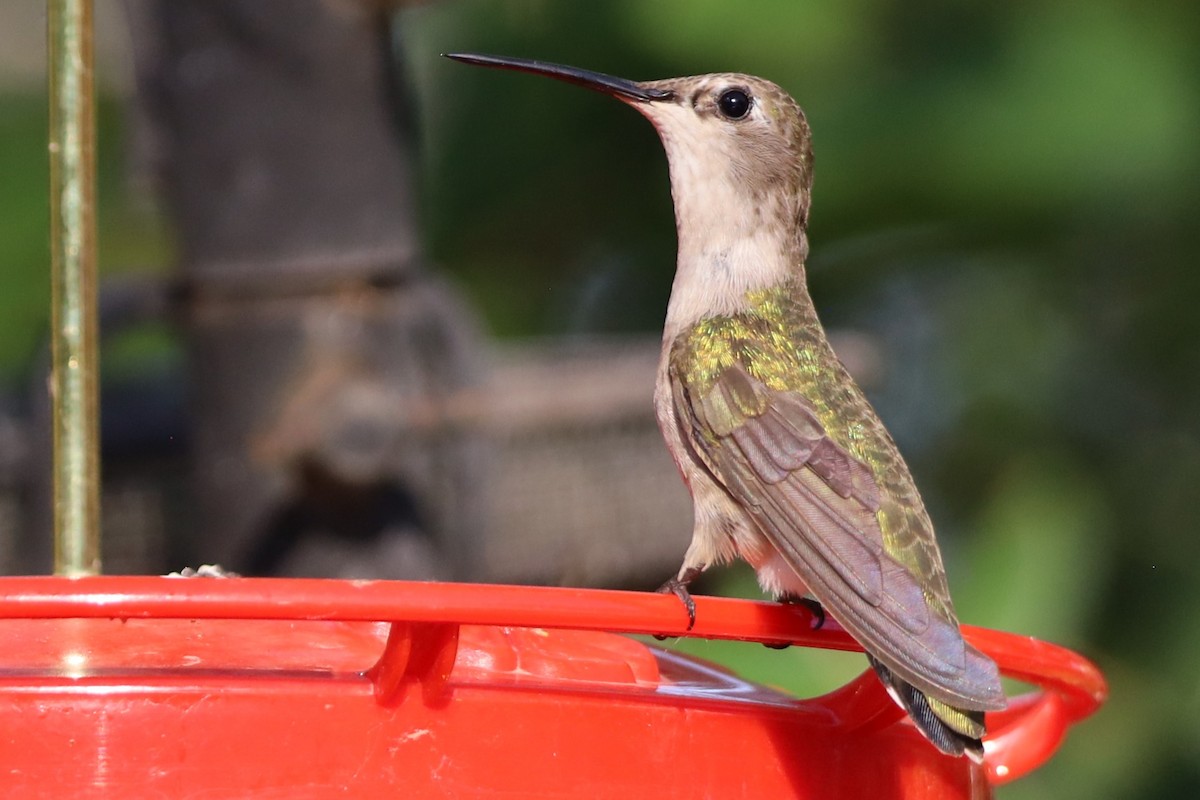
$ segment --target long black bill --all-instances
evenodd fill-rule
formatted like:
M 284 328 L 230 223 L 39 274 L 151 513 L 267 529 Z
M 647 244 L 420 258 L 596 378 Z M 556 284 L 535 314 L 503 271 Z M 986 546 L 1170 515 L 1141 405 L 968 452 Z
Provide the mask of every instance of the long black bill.
M 668 90 L 645 87 L 635 82 L 601 73 L 567 66 L 533 60 L 477 54 L 464 54 L 455 53 L 442 55 L 453 60 L 465 63 L 548 76 L 610 95 L 643 102 L 671 100 L 676 95 Z

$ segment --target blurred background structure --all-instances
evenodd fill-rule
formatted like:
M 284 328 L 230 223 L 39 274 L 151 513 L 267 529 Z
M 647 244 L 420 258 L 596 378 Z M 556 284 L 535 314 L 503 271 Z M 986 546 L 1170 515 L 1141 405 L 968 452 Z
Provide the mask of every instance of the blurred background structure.
M 183 275 L 204 281 L 223 260 L 192 245 L 178 198 L 150 190 L 163 139 L 143 139 L 147 96 L 138 96 L 133 55 L 144 41 L 116 0 L 100 0 L 100 261 L 107 277 L 104 395 L 106 570 L 161 571 L 186 561 L 254 558 L 265 571 L 336 574 L 407 567 L 472 578 L 652 587 L 676 566 L 689 532 L 689 508 L 653 426 L 648 404 L 656 338 L 674 269 L 674 232 L 665 159 L 654 133 L 639 115 L 594 95 L 530 77 L 467 69 L 436 58 L 442 50 L 480 51 L 543 58 L 643 79 L 735 69 L 770 77 L 798 97 L 815 132 L 816 171 L 809 275 L 815 299 L 910 462 L 937 525 L 961 618 L 1062 643 L 1096 658 L 1113 685 L 1110 702 L 1041 773 L 999 791 L 1000 798 L 1195 797 L 1200 785 L 1200 478 L 1200 272 L 1193 267 L 1200 238 L 1200 7 L 1187 0 L 1136 6 L 1111 0 L 990 6 L 943 2 L 826 4 L 809 2 L 450 0 L 403 9 L 381 29 L 352 2 L 256 2 L 255 28 L 233 28 L 236 47 L 260 47 L 262 80 L 304 84 L 321 54 L 293 48 L 295 29 L 332 49 L 335 29 L 400 54 L 358 73 L 367 86 L 410 86 L 411 94 L 383 98 L 404 121 L 374 143 L 397 166 L 395 191 L 287 200 L 300 210 L 370 201 L 396 219 L 365 232 L 396 246 L 350 278 L 327 260 L 303 261 L 344 282 L 262 297 L 240 285 L 219 288 L 242 312 L 195 318 L 195 290 L 163 292 Z M 34 568 L 38 462 L 47 452 L 36 425 L 48 302 L 43 24 L 39 3 L 0 8 L 0 553 L 8 572 Z M 795 692 L 817 692 L 864 668 L 860 657 L 690 642 L 689 650 Z M 315 160 L 317 138 L 334 128 L 324 107 L 276 108 L 261 94 L 262 120 L 226 133 L 238 147 L 275 142 Z M 188 410 L 221 389 L 247 418 L 228 420 L 230 441 L 205 443 Z M 381 514 L 356 526 L 353 548 L 334 529 L 339 501 L 377 499 Z M 455 330 L 448 357 L 419 365 L 411 330 Z M 302 233 L 293 212 L 244 230 L 277 238 L 255 269 Z M 238 503 L 208 510 L 197 469 L 234 483 Z M 441 303 L 406 303 L 412 282 L 377 275 L 413 268 Z M 715 575 L 707 590 L 756 594 L 750 577 L 737 568 Z M 196 368 L 202 346 L 238 357 L 228 371 Z M 265 531 L 313 533 L 258 552 Z M 414 500 L 411 476 L 443 476 Z M 223 66 L 194 57 L 186 66 L 204 77 Z M 190 177 L 177 191 L 220 180 L 216 173 Z M 364 463 L 387 481 L 349 479 Z M 314 31 L 304 13 L 327 15 L 331 27 Z M 242 396 L 237 385 L 272 387 L 265 395 Z M 186 105 L 196 125 L 221 123 Z M 255 351 L 282 330 L 286 344 Z M 326 385 L 359 387 L 348 394 L 326 394 Z

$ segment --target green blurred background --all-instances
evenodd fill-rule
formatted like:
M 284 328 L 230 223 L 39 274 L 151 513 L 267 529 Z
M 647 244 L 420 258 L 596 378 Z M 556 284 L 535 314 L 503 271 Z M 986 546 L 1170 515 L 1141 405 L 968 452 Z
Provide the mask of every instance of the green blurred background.
M 998 792 L 1001 798 L 1194 797 L 1200 792 L 1200 501 L 1200 274 L 1193 257 L 1200 240 L 1200 5 L 1193 0 L 1008 3 L 765 0 L 751 4 L 695 0 L 576 2 L 541 0 L 449 0 L 403 12 L 405 46 L 422 114 L 422 210 L 429 254 L 467 289 L 497 336 L 653 330 L 660 324 L 673 270 L 674 232 L 665 160 L 652 129 L 636 113 L 596 95 L 532 77 L 471 69 L 436 58 L 442 50 L 478 51 L 537 57 L 644 79 L 724 70 L 757 73 L 784 85 L 804 105 L 815 135 L 816 167 L 809 280 L 827 326 L 868 334 L 884 358 L 870 393 L 909 459 L 939 528 L 960 616 L 971 623 L 1026 633 L 1073 647 L 1099 662 L 1112 684 L 1108 706 L 1076 730 L 1048 767 Z M 26 371 L 48 316 L 44 91 L 9 53 L 0 80 L 0 381 L 17 382 Z M 164 268 L 171 260 L 170 239 L 152 201 L 129 180 L 120 33 L 108 51 L 100 130 L 100 260 L 105 271 Z M 699 642 L 686 647 L 774 685 L 812 692 L 863 668 L 857 657 Z M 711 589 L 756 596 L 751 577 L 731 569 Z M 0 40 L 43 35 L 23 11 Z

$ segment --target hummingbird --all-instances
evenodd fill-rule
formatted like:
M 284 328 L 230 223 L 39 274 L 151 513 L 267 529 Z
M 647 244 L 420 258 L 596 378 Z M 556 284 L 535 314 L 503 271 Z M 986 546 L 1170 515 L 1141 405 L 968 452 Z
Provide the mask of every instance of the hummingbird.
M 635 108 L 654 125 L 667 153 L 678 240 L 677 265 L 666 315 L 653 406 L 667 446 L 694 500 L 694 529 L 679 572 L 662 587 L 683 599 L 692 623 L 696 612 L 686 586 L 708 568 L 740 557 L 752 565 L 763 590 L 783 600 L 813 599 L 861 644 L 886 690 L 941 752 L 983 760 L 984 713 L 1007 705 L 995 662 L 963 640 L 933 527 L 911 473 L 889 433 L 829 344 L 807 288 L 805 269 L 813 167 L 812 137 L 804 112 L 789 94 L 771 81 L 745 74 L 725 73 L 637 82 L 587 70 L 533 60 L 473 54 L 447 54 L 456 61 L 547 76 L 605 93 Z

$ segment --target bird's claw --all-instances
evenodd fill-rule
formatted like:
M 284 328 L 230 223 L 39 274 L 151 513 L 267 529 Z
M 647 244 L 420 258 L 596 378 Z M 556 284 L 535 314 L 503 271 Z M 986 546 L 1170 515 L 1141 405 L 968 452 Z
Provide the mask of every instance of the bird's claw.
M 785 594 L 779 598 L 780 603 L 805 606 L 810 612 L 813 618 L 811 629 L 815 631 L 821 629 L 825 624 L 827 616 L 820 602 L 810 597 Z M 788 641 L 778 643 L 763 643 L 765 647 L 782 650 L 792 646 Z
M 658 590 L 662 594 L 673 594 L 681 600 L 688 614 L 688 620 L 687 631 L 690 631 L 694 627 L 696 615 L 695 602 L 687 588 L 687 582 L 683 581 L 678 578 L 672 578 L 663 584 Z
M 688 585 L 703 571 L 696 568 L 688 568 L 679 575 L 666 581 L 657 591 L 664 594 L 674 594 L 683 603 L 688 616 L 688 623 L 686 631 L 691 631 L 694 627 L 696 616 L 695 602 L 688 590 Z M 661 641 L 669 637 L 663 635 L 655 635 L 655 638 Z
M 821 603 L 815 599 L 807 596 L 799 596 L 787 594 L 780 597 L 780 602 L 793 605 L 801 605 L 807 608 L 813 616 L 812 630 L 821 630 L 826 622 L 827 616 Z

